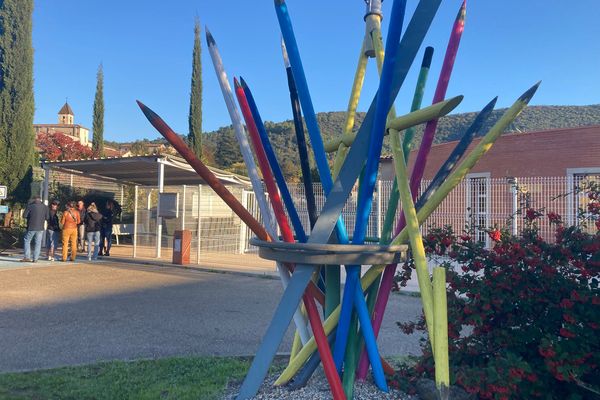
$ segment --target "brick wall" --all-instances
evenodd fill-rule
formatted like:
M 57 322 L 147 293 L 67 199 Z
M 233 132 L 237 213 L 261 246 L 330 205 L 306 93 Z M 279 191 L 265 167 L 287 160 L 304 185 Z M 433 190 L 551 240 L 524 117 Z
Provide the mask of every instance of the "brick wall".
M 510 176 L 527 177 L 566 176 L 568 168 L 600 168 L 600 126 L 593 126 L 567 129 L 560 129 L 536 132 L 507 134 L 500 137 L 485 156 L 478 163 L 471 172 L 476 173 L 489 172 L 492 178 L 500 178 Z M 455 141 L 433 146 L 429 155 L 423 179 L 432 179 L 435 174 L 454 148 L 457 142 Z M 411 153 L 409 167 L 411 171 L 418 149 Z M 481 139 L 476 139 L 471 145 L 466 154 L 478 144 Z

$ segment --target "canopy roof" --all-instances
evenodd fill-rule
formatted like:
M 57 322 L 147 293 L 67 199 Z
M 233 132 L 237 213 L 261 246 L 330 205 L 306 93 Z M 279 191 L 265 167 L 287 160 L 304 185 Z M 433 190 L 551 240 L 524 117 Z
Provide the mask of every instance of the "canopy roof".
M 91 177 L 97 179 L 125 184 L 148 186 L 157 186 L 160 165 L 164 164 L 164 185 L 197 185 L 206 183 L 192 168 L 185 160 L 177 156 L 169 155 L 144 155 L 140 156 L 110 157 L 57 161 L 42 160 L 41 164 L 42 168 Z M 251 182 L 246 177 L 211 167 L 207 167 L 225 184 L 249 186 Z

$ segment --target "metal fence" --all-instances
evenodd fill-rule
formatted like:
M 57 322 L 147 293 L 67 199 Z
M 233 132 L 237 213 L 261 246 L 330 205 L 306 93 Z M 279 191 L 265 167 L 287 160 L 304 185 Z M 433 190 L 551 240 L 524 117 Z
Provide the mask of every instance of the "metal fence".
M 588 180 L 599 181 L 598 175 L 554 177 L 492 178 L 485 174 L 471 174 L 452 191 L 422 226 L 423 235 L 433 227 L 452 226 L 455 232 L 460 233 L 469 228 L 478 240 L 490 245 L 487 230 L 494 228 L 505 228 L 518 235 L 524 225 L 525 209 L 531 208 L 560 214 L 565 222 L 571 224 L 577 223 L 579 213 L 587 205 L 585 194 L 576 189 Z M 388 206 L 389 199 L 393 185 L 393 181 L 378 181 L 375 190 L 373 204 L 367 232 L 368 237 L 376 238 L 380 236 Z M 308 233 L 310 229 L 303 184 L 290 185 L 290 190 L 304 226 Z M 353 231 L 355 222 L 358 190 L 355 186 L 342 212 L 342 217 L 351 236 Z M 554 231 L 547 218 L 541 218 L 535 222 L 540 230 L 540 235 L 547 241 L 554 241 Z M 313 184 L 318 211 L 323 207 L 325 197 L 321 184 Z M 255 204 L 254 195 L 250 192 L 245 192 L 244 196 L 254 215 L 258 216 L 258 208 Z M 429 186 L 430 181 L 423 181 L 420 188 L 421 193 Z M 254 251 L 246 241 L 243 251 Z M 247 231 L 245 235 L 248 239 L 252 235 Z M 397 223 L 397 213 L 393 226 Z
M 178 217 L 162 220 L 160 232 L 157 228 L 156 212 L 158 199 L 158 189 L 154 187 L 127 187 L 69 176 L 56 174 L 53 181 L 64 185 L 111 193 L 115 199 L 127 202 L 130 197 L 134 204 L 131 208 L 137 222 L 137 256 L 152 257 L 157 256 L 157 238 L 160 234 L 162 257 L 169 257 L 172 249 L 174 231 L 182 228 L 192 232 L 192 262 L 199 262 L 210 257 L 250 253 L 256 253 L 256 249 L 248 244 L 253 234 L 213 191 L 207 185 L 189 186 L 165 186 L 164 192 L 178 194 Z M 491 178 L 485 174 L 470 174 L 453 190 L 436 210 L 421 226 L 424 234 L 433 227 L 451 225 L 458 234 L 469 225 L 477 239 L 490 244 L 487 230 L 495 227 L 508 229 L 516 235 L 524 227 L 524 209 L 531 208 L 559 213 L 565 222 L 571 224 L 577 223 L 578 215 L 587 205 L 587 196 L 576 189 L 590 181 L 600 182 L 600 175 L 571 175 L 564 177 Z M 366 237 L 377 239 L 381 234 L 393 183 L 389 181 L 378 181 L 375 190 Z M 289 188 L 306 232 L 310 232 L 310 228 L 304 186 L 300 184 L 291 184 Z M 262 220 L 253 192 L 238 186 L 230 186 L 229 189 L 256 218 Z M 354 230 L 358 192 L 355 187 L 341 213 L 350 236 Z M 547 218 L 540 218 L 537 222 L 542 237 L 549 241 L 554 241 L 554 233 Z M 325 195 L 320 184 L 313 184 L 318 212 L 324 206 Z M 429 185 L 430 181 L 423 181 L 420 188 L 421 193 Z M 394 227 L 397 222 L 397 212 Z
M 246 228 L 241 221 L 231 210 L 208 186 L 203 185 L 185 186 L 165 186 L 163 193 L 177 193 L 178 213 L 175 218 L 162 218 L 160 256 L 169 257 L 172 251 L 173 241 L 173 235 L 176 230 L 189 230 L 192 237 L 191 262 L 199 262 L 204 255 L 208 256 L 215 253 L 236 254 L 243 253 L 249 238 L 246 234 Z M 156 256 L 158 231 L 157 226 L 157 215 L 158 191 L 157 187 L 138 187 L 136 196 L 137 240 L 137 256 Z M 233 186 L 228 189 L 243 203 L 243 191 L 241 187 Z

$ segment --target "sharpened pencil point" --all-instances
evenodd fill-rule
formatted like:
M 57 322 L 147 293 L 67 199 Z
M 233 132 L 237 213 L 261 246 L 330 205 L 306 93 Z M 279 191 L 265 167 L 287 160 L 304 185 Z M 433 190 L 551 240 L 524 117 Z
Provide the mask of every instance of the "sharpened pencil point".
M 140 108 L 149 121 L 151 121 L 157 118 L 158 116 L 157 114 L 139 100 L 136 100 L 137 103 Z
M 205 26 L 206 38 L 208 46 L 212 46 L 216 44 L 214 38 L 210 32 L 207 26 Z
M 541 84 L 541 80 L 540 80 L 523 94 L 523 95 L 520 96 L 519 100 L 528 103 L 532 98 Z
M 434 47 L 429 46 L 427 47 L 426 47 L 421 67 L 424 68 L 430 68 L 434 51 Z

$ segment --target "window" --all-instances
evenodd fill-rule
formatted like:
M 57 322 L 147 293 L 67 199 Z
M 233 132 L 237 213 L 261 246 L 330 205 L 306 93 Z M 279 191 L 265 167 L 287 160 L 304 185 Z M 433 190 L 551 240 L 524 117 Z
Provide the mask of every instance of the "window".
M 489 246 L 489 237 L 486 231 L 489 227 L 490 219 L 490 195 L 490 173 L 480 173 L 478 174 L 471 174 L 467 175 L 467 194 L 466 198 L 467 216 L 467 220 L 469 225 L 473 230 L 476 241 L 485 243 L 486 247 Z
M 581 220 L 577 217 L 581 214 L 586 219 L 587 231 L 590 233 L 595 233 L 594 221 L 588 219 L 592 216 L 587 212 L 587 208 L 590 201 L 585 191 L 585 187 L 592 183 L 600 184 L 600 168 L 579 168 L 577 169 L 569 169 L 567 172 L 569 178 L 570 190 L 569 189 L 570 196 L 568 200 L 569 206 L 569 212 L 568 221 L 572 224 L 578 224 Z

